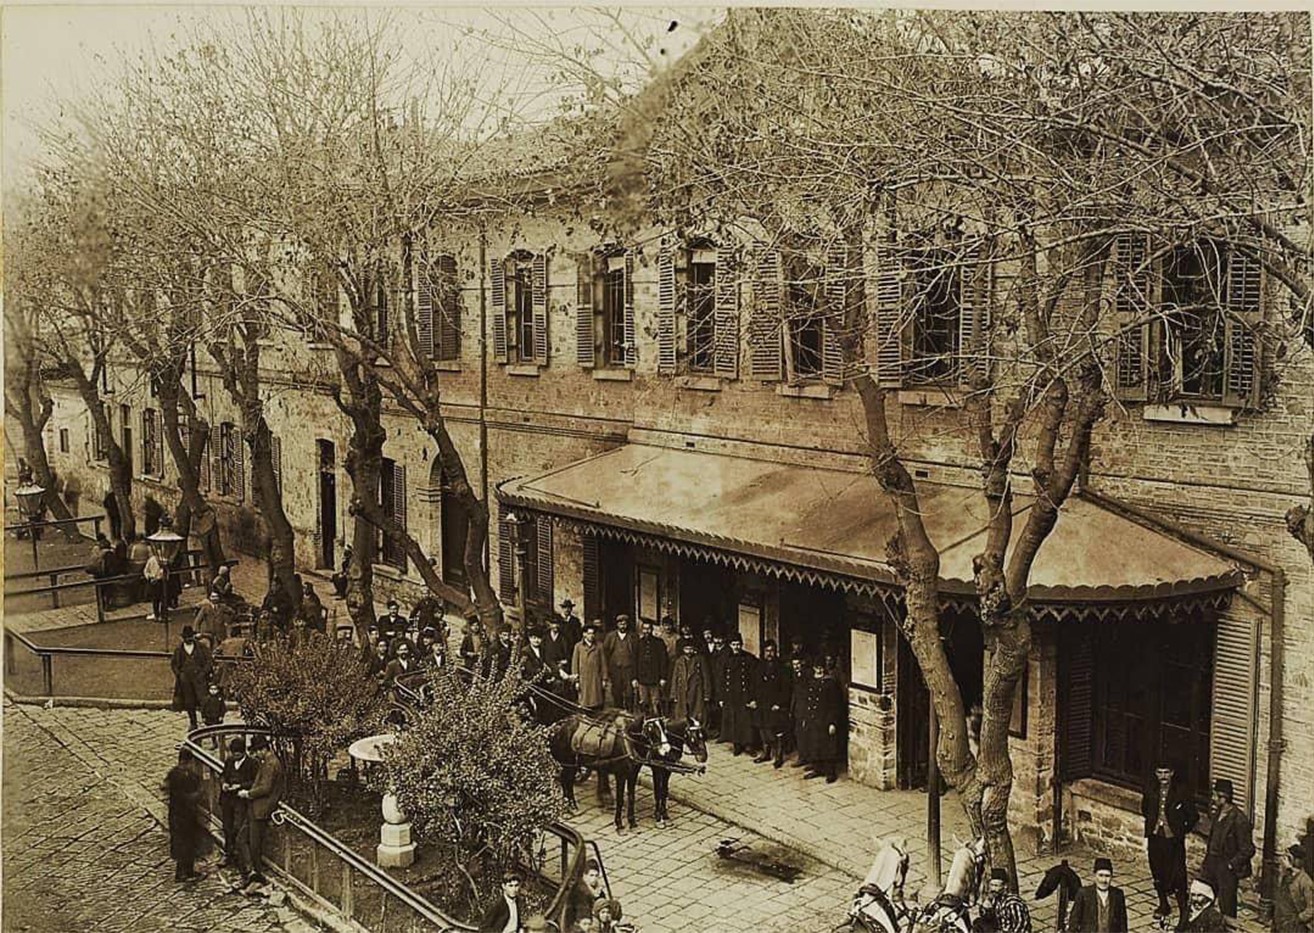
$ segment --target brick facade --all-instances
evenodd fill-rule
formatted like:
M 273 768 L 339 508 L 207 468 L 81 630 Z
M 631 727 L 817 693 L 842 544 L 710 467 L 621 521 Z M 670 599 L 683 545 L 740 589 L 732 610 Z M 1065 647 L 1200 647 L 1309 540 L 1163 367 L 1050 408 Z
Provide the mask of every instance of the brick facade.
M 747 377 L 749 284 L 742 291 L 738 335 L 739 376 L 735 379 L 657 374 L 656 230 L 643 232 L 633 280 L 637 360 L 633 368 L 584 368 L 576 361 L 576 254 L 595 246 L 587 224 L 540 214 L 520 219 L 514 236 L 489 233 L 482 254 L 473 235 L 455 248 L 462 288 L 462 359 L 443 377 L 447 416 L 471 480 L 492 502 L 502 481 L 548 471 L 641 437 L 712 451 L 740 449 L 787 462 L 849 461 L 862 454 L 861 411 L 854 392 L 826 387 L 809 397 Z M 1278 839 L 1285 846 L 1314 810 L 1314 585 L 1308 557 L 1286 533 L 1282 513 L 1301 498 L 1300 446 L 1314 424 L 1314 360 L 1307 348 L 1294 346 L 1280 364 L 1276 395 L 1266 408 L 1224 426 L 1145 420 L 1144 406 L 1114 407 L 1096 431 L 1088 483 L 1092 489 L 1143 507 L 1281 567 L 1287 572 L 1283 749 Z M 350 537 L 350 480 L 340 468 L 349 426 L 327 396 L 298 387 L 289 370 L 324 351 L 290 343 L 269 371 L 269 423 L 282 442 L 284 503 L 296 533 L 298 562 L 315 566 L 320 553 L 317 440 L 332 441 L 338 458 L 337 555 Z M 1030 663 L 1025 737 L 1012 739 L 1016 777 L 1010 807 L 1026 848 L 1037 849 L 1052 842 L 1058 730 L 1057 641 L 1051 628 L 1038 625 Z M 548 252 L 548 364 L 495 365 L 479 325 L 488 314 L 487 261 L 519 247 Z M 851 689 L 849 766 L 852 777 L 882 789 L 897 785 L 898 635 L 888 620 L 878 633 L 884 644 L 881 692 Z M 972 448 L 953 413 L 908 396 L 891 410 L 891 428 L 901 451 L 920 480 L 971 485 L 977 481 Z M 406 467 L 409 528 L 432 555 L 441 557 L 441 496 L 432 473 L 434 445 L 409 418 L 389 410 L 384 454 Z M 48 432 L 52 463 L 82 490 L 81 512 L 96 511 L 108 485 L 104 469 L 90 461 L 86 417 L 76 397 L 61 392 Z M 1063 834 L 1071 838 L 1132 841 L 1123 795 L 1088 783 L 1062 788 Z M 1253 811 L 1262 832 L 1268 722 L 1269 621 L 1247 601 L 1267 602 L 1270 582 L 1262 575 L 1249 582 L 1230 610 L 1252 620 L 1258 641 Z M 580 527 L 557 522 L 553 538 L 553 603 L 568 596 L 583 603 L 583 547 Z M 259 521 L 251 507 L 249 501 L 221 500 L 220 512 L 227 541 L 258 542 Z M 202 408 L 212 423 L 238 419 L 213 373 L 201 372 Z M 380 590 L 414 597 L 422 588 L 413 570 L 404 577 L 386 568 L 378 572 Z M 125 372 L 114 405 L 127 400 L 139 414 L 143 401 Z M 142 480 L 136 494 L 173 502 L 169 486 Z M 59 454 L 54 439 L 62 426 L 71 430 L 71 453 Z M 486 401 L 481 404 L 481 352 L 486 352 Z M 497 541 L 490 548 L 491 579 L 498 581 Z M 774 580 L 753 584 L 775 593 Z

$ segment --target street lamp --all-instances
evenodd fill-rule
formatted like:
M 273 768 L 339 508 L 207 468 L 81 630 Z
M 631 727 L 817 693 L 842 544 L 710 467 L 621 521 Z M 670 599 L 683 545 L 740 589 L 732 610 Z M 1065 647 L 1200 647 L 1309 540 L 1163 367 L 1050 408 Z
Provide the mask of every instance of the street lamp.
M 522 514 L 511 511 L 504 520 L 509 540 L 514 550 L 517 582 L 516 595 L 520 631 L 524 630 L 526 623 L 526 615 L 527 542 L 526 538 L 531 520 Z
M 30 481 L 20 486 L 14 491 L 21 517 L 28 523 L 28 535 L 31 540 L 34 566 L 34 570 L 39 569 L 39 561 L 37 545 L 39 534 L 39 524 L 45 508 L 43 500 L 46 489 Z
M 173 530 L 168 516 L 163 516 L 157 531 L 145 539 L 154 555 L 164 567 L 165 573 L 163 584 L 165 589 L 164 598 L 161 603 L 161 622 L 167 622 L 171 591 L 170 567 L 185 540 Z

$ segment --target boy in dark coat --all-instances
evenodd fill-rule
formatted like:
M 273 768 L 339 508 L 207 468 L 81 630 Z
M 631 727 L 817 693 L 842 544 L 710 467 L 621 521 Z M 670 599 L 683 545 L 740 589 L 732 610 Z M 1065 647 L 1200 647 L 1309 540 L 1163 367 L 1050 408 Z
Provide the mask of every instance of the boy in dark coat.
M 212 681 L 208 686 L 208 693 L 201 706 L 202 723 L 207 726 L 221 724 L 226 714 L 226 703 L 219 683 Z M 211 748 L 218 748 L 218 738 L 211 738 Z
M 754 759 L 754 763 L 762 763 L 772 759 L 774 754 L 774 768 L 780 768 L 784 763 L 784 734 L 789 729 L 791 686 L 790 670 L 778 660 L 776 642 L 768 640 L 763 647 L 763 656 L 756 669 L 753 684 L 753 697 L 750 705 L 753 711 L 753 719 L 762 747 L 760 754 Z

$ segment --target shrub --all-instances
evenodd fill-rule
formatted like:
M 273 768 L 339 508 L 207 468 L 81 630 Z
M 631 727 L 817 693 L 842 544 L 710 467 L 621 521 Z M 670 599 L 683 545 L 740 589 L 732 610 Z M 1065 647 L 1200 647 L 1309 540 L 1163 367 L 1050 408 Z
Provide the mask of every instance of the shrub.
M 356 649 L 313 631 L 301 642 L 278 638 L 262 643 L 250 663 L 234 666 L 228 684 L 246 722 L 270 728 L 289 777 L 314 812 L 318 812 L 323 802 L 321 782 L 326 779 L 328 762 L 356 739 L 380 732 L 388 707 L 387 701 Z
M 468 678 L 446 667 L 429 675 L 432 700 L 415 713 L 395 744 L 385 749 L 382 784 L 393 791 L 421 842 L 450 846 L 468 880 L 476 904 L 494 893 L 503 868 L 532 861 L 536 834 L 565 814 L 565 801 L 558 784 L 559 768 L 548 749 L 549 728 L 530 722 L 517 702 L 525 687 L 514 667 L 503 679 Z

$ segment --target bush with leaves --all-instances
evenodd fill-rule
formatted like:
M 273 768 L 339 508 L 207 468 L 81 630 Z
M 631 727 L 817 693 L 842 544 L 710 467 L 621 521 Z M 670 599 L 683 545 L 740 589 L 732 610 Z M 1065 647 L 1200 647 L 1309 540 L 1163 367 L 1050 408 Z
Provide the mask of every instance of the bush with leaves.
M 271 729 L 274 745 L 286 767 L 295 792 L 316 813 L 323 801 L 321 782 L 327 778 L 327 764 L 356 739 L 381 731 L 388 708 L 387 700 L 356 649 L 313 631 L 301 640 L 278 638 L 262 643 L 250 663 L 235 666 L 228 684 L 246 722 Z
M 429 676 L 430 702 L 413 714 L 407 728 L 385 752 L 380 789 L 393 791 L 421 841 L 450 847 L 467 879 L 474 904 L 494 894 L 502 870 L 532 859 L 538 832 L 565 814 L 565 801 L 558 782 L 559 769 L 548 747 L 550 728 L 533 723 L 524 713 L 518 701 L 526 687 L 514 665 L 503 678 L 468 677 L 444 667 Z

